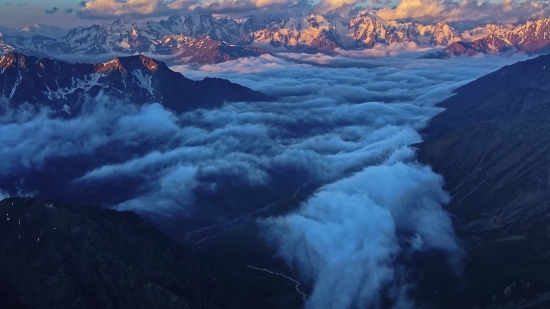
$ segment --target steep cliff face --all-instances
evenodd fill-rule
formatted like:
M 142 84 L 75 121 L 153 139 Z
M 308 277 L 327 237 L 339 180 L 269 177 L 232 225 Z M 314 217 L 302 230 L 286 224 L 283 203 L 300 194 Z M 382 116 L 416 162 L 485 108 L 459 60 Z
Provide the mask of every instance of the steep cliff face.
M 433 298 L 435 303 L 446 308 L 545 308 L 549 307 L 550 273 L 547 262 L 550 255 L 550 128 L 547 121 L 550 117 L 550 89 L 547 84 L 550 79 L 550 56 L 542 56 L 537 58 L 508 66 L 459 88 L 456 95 L 441 103 L 446 110 L 432 119 L 428 127 L 423 131 L 426 142 L 416 145 L 420 161 L 431 165 L 436 172 L 443 174 L 452 199 L 448 210 L 453 214 L 458 233 L 469 252 L 463 279 L 459 283 L 438 288 L 438 296 Z

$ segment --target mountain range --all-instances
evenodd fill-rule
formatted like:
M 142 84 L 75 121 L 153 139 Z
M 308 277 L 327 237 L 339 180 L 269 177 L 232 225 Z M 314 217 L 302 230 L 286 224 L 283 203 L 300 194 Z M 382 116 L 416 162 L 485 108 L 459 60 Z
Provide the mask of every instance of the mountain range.
M 222 105 L 224 101 L 260 101 L 271 100 L 267 95 L 219 78 L 206 78 L 200 81 L 191 80 L 169 69 L 165 63 L 140 55 L 136 56 L 118 57 L 108 62 L 95 64 L 83 63 L 68 63 L 60 60 L 29 56 L 14 51 L 0 57 L 0 97 L 5 97 L 10 105 L 28 103 L 35 105 L 47 105 L 57 114 L 68 116 L 78 113 L 85 103 L 85 97 L 95 97 L 101 93 L 113 98 L 140 104 L 158 102 L 166 108 L 178 113 L 198 108 L 209 108 Z
M 278 48 L 298 52 L 333 52 L 337 50 L 352 50 L 365 49 L 397 43 L 413 43 L 421 47 L 442 47 L 441 56 L 462 55 L 521 51 L 534 53 L 546 50 L 550 45 L 550 19 L 542 19 L 515 25 L 505 24 L 489 24 L 465 30 L 453 27 L 445 22 L 428 25 L 415 22 L 402 23 L 384 20 L 378 17 L 375 12 L 367 11 L 349 19 L 335 18 L 312 12 L 298 17 L 260 19 L 254 16 L 238 19 L 208 15 L 176 15 L 160 21 L 137 22 L 119 20 L 101 25 L 63 29 L 39 24 L 18 31 L 0 27 L 0 51 L 20 51 L 29 54 L 56 56 L 67 54 L 102 55 L 113 53 L 133 54 L 142 53 L 171 56 L 175 62 L 198 64 L 218 63 L 244 57 L 260 56 Z

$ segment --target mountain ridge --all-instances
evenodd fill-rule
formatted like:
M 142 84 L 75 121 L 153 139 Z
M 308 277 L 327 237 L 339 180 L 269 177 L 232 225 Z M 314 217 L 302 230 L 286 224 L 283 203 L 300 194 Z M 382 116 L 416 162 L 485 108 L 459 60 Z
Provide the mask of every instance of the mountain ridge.
M 540 53 L 550 50 L 550 18 L 543 18 L 535 21 L 529 21 L 516 25 L 488 25 L 483 31 L 487 31 L 490 33 L 486 36 L 469 42 L 459 41 L 448 46 L 445 50 L 452 54 L 457 55 L 485 53 L 499 53 L 506 52 L 511 50 L 529 53 Z M 461 45 L 464 49 L 461 51 L 457 44 Z
M 210 108 L 219 106 L 226 101 L 267 101 L 273 99 L 264 94 L 220 78 L 206 78 L 200 81 L 191 80 L 179 73 L 170 70 L 165 63 L 142 55 L 119 57 L 104 63 L 70 63 L 55 59 L 31 56 L 15 52 L 0 56 L 0 97 L 4 96 L 10 105 L 28 103 L 37 107 L 47 105 L 55 112 L 69 117 L 83 108 L 85 97 L 95 98 L 101 93 L 110 97 L 135 104 L 141 104 L 158 102 L 165 107 L 177 113 L 199 108 Z
M 252 15 L 244 19 L 234 19 L 227 17 L 215 17 L 211 15 L 175 15 L 160 21 L 135 22 L 127 20 L 116 20 L 111 23 L 86 27 L 77 27 L 67 30 L 65 35 L 59 38 L 48 37 L 41 33 L 34 35 L 21 35 L 13 32 L 0 36 L 0 41 L 18 48 L 23 48 L 52 56 L 67 54 L 102 55 L 114 52 L 129 54 L 148 53 L 174 57 L 175 61 L 183 63 L 200 64 L 217 63 L 237 59 L 241 57 L 255 57 L 265 54 L 270 54 L 268 50 L 256 46 L 282 47 L 290 51 L 307 52 L 333 52 L 339 49 L 346 50 L 368 49 L 395 43 L 414 43 L 420 47 L 442 47 L 445 55 L 468 55 L 482 53 L 498 53 L 511 50 L 530 52 L 538 52 L 550 47 L 550 19 L 545 18 L 516 25 L 506 24 L 499 25 L 489 24 L 461 32 L 444 22 L 427 25 L 416 22 L 403 23 L 383 20 L 372 11 L 366 11 L 347 19 L 336 18 L 313 12 L 296 17 L 260 19 Z M 200 57 L 204 54 L 215 55 L 206 57 Z
M 446 189 L 451 194 L 451 202 L 448 207 L 456 227 L 457 233 L 468 252 L 468 258 L 462 282 L 445 286 L 434 283 L 433 287 L 441 298 L 434 308 L 549 308 L 550 270 L 546 267 L 550 250 L 548 243 L 550 223 L 550 154 L 548 147 L 550 140 L 548 121 L 550 114 L 550 55 L 544 55 L 506 66 L 458 88 L 454 95 L 439 104 L 445 110 L 431 119 L 426 128 L 421 131 L 424 141 L 415 145 L 417 157 L 421 163 L 428 164 L 438 173 L 444 176 Z M 426 296 L 436 300 L 431 293 Z

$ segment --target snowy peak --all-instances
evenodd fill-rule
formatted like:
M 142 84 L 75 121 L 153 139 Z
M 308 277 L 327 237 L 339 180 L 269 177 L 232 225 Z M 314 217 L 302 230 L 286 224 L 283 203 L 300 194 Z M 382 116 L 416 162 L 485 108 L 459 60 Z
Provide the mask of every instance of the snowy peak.
M 0 56 L 0 69 L 2 69 L 16 65 L 20 65 L 20 58 L 24 59 L 24 57 L 20 54 L 16 52 L 11 51 L 5 55 Z
M 221 105 L 225 101 L 258 101 L 271 99 L 264 94 L 222 79 L 206 79 L 202 81 L 195 81 L 185 78 L 182 74 L 172 71 L 162 62 L 142 55 L 116 58 L 106 63 L 69 63 L 59 60 L 29 56 L 14 51 L 0 57 L 0 97 L 5 97 L 10 104 L 18 104 L 29 103 L 36 106 L 48 106 L 57 116 L 68 117 L 78 114 L 86 105 L 87 100 L 102 94 L 118 101 L 135 104 L 143 104 L 157 102 L 176 112 L 181 112 L 196 108 L 208 108 Z
M 367 12 L 359 15 L 350 20 L 348 28 L 349 32 L 348 37 L 358 46 L 363 46 L 369 48 L 379 44 L 385 44 L 409 42 L 413 42 L 421 46 L 445 46 L 452 42 L 457 41 L 459 37 L 458 32 L 447 24 L 443 22 L 439 22 L 434 25 L 425 25 L 417 23 L 400 23 L 389 21 L 384 21 L 375 14 L 371 12 Z
M 464 40 L 461 44 L 465 49 L 459 52 L 456 45 L 447 47 L 446 50 L 454 55 L 460 55 L 465 54 L 469 55 L 477 53 L 498 53 L 511 51 L 521 51 L 531 53 L 538 53 L 550 49 L 550 19 L 546 18 L 534 21 L 529 21 L 525 23 L 517 25 L 488 25 L 483 27 L 479 27 L 466 33 L 473 36 L 482 37 L 475 40 L 469 41 Z
M 530 52 L 538 52 L 550 47 L 550 19 L 542 19 L 517 25 L 504 25 L 490 24 L 466 30 L 465 25 L 459 25 L 461 32 L 444 22 L 428 25 L 415 22 L 403 23 L 383 20 L 372 11 L 367 10 L 349 19 L 323 15 L 315 12 L 284 18 L 260 18 L 253 16 L 241 19 L 208 15 L 175 15 L 161 21 L 135 22 L 124 20 L 117 20 L 111 23 L 69 29 L 61 39 L 42 34 L 29 36 L 7 34 L 0 37 L 0 51 L 18 50 L 27 54 L 56 56 L 69 53 L 82 53 L 86 55 L 96 55 L 113 53 L 136 54 L 147 53 L 174 57 L 170 61 L 181 63 L 202 64 L 223 62 L 243 57 L 255 57 L 269 52 L 255 46 L 267 46 L 301 52 L 332 52 L 339 49 L 348 50 L 370 48 L 398 43 L 413 43 L 420 47 L 450 46 L 447 50 L 450 54 L 489 52 L 500 52 L 504 50 L 516 50 Z M 28 30 L 41 29 L 44 34 L 48 26 L 38 24 Z
M 122 72 L 126 74 L 130 73 L 136 70 L 140 70 L 148 72 L 152 74 L 157 72 L 160 67 L 167 68 L 164 63 L 142 55 L 138 55 L 134 56 L 118 57 L 106 63 L 101 63 L 95 65 L 97 72 L 101 73 L 106 72 L 113 70 L 117 70 Z
M 35 65 L 43 66 L 42 61 L 41 63 L 42 58 L 36 58 L 38 59 L 36 63 L 29 63 L 26 55 L 16 51 L 12 50 L 5 54 L 0 56 L 0 69 L 4 70 L 8 68 L 12 68 L 16 69 L 27 70 L 31 69 Z M 58 61 L 53 59 L 50 61 Z
M 21 29 L 19 32 L 20 35 L 28 36 L 37 35 L 53 38 L 57 39 L 63 37 L 70 30 L 68 29 L 62 28 L 54 26 L 47 25 L 39 23 L 32 26 L 28 26 Z

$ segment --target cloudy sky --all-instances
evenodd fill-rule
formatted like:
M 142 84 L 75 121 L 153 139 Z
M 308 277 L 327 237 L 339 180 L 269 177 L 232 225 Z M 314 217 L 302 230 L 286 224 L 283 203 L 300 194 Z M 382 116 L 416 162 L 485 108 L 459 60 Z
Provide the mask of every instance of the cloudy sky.
M 379 15 L 385 19 L 400 20 L 415 20 L 425 22 L 434 22 L 439 20 L 452 21 L 505 22 L 514 22 L 550 16 L 549 4 L 545 1 L 523 0 L 484 1 L 480 0 L 313 0 L 119 0 L 92 0 L 86 1 L 68 0 L 41 1 L 37 0 L 0 0 L 0 17 L 1 25 L 16 28 L 42 23 L 64 27 L 70 27 L 100 23 L 118 18 L 141 19 L 157 19 L 174 14 L 194 14 L 203 13 L 239 15 L 260 14 L 264 12 L 294 15 L 313 10 L 319 12 L 331 14 L 346 15 L 357 13 L 358 9 L 367 7 L 380 9 Z

